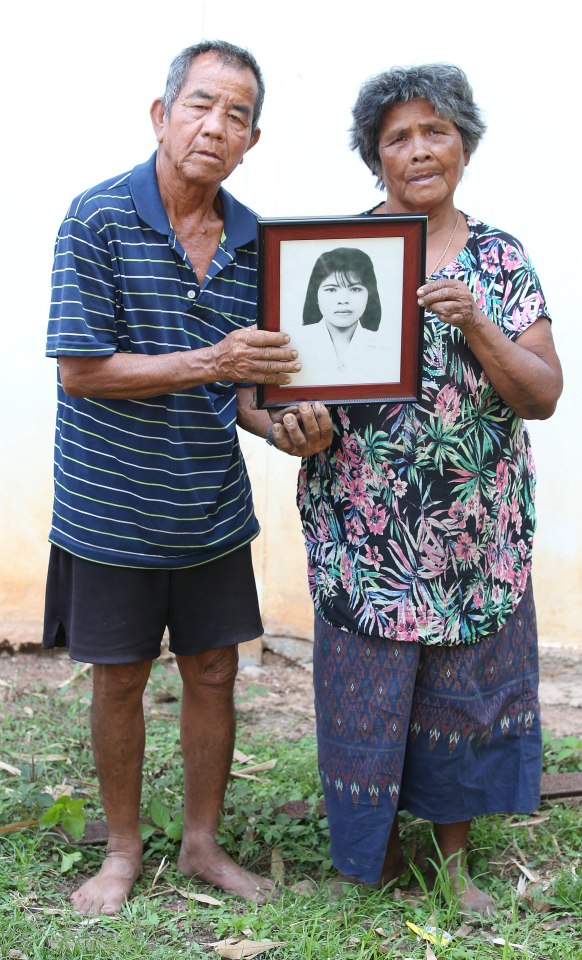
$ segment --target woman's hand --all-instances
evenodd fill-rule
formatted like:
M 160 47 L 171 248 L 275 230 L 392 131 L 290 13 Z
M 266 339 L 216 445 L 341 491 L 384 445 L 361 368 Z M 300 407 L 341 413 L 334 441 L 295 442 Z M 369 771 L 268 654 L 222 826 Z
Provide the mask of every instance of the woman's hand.
M 419 305 L 431 310 L 442 321 L 460 329 L 495 390 L 517 415 L 527 419 L 547 419 L 554 411 L 563 386 L 561 367 L 553 343 L 550 321 L 545 317 L 540 317 L 514 340 L 506 336 L 502 329 L 479 310 L 468 287 L 460 281 L 448 279 L 426 282 L 417 292 Z
M 457 327 L 465 332 L 484 318 L 478 309 L 475 301 L 467 285 L 459 280 L 443 278 L 435 281 L 430 281 L 426 283 L 417 290 L 418 304 L 426 309 L 430 310 L 442 321 Z

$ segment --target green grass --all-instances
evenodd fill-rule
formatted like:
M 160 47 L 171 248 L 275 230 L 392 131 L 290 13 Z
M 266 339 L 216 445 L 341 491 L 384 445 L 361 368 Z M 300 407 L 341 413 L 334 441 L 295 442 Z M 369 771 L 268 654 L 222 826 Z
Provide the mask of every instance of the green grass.
M 327 884 L 333 874 L 328 855 L 327 823 L 319 808 L 321 798 L 313 737 L 289 742 L 240 719 L 237 748 L 255 763 L 275 761 L 273 768 L 257 773 L 258 780 L 230 779 L 220 840 L 243 866 L 269 875 L 272 865 L 285 876 L 278 901 L 257 908 L 181 876 L 176 869 L 182 789 L 177 726 L 179 683 L 159 664 L 151 679 L 144 789 L 144 816 L 149 816 L 144 873 L 119 918 L 81 918 L 69 908 L 69 893 L 99 866 L 104 848 L 69 843 L 56 825 L 34 825 L 0 835 L 0 960 L 58 960 L 65 958 L 166 960 L 218 956 L 211 945 L 230 936 L 284 943 L 260 956 L 281 960 L 376 960 L 380 958 L 427 958 L 427 941 L 419 940 L 407 922 L 421 929 L 430 925 L 457 936 L 446 946 L 432 944 L 435 957 L 549 960 L 582 960 L 582 809 L 575 801 L 546 803 L 535 817 L 485 817 L 475 822 L 470 859 L 472 871 L 501 907 L 494 920 L 464 924 L 443 869 L 439 869 L 433 891 L 426 890 L 422 873 L 413 867 L 392 891 L 364 891 L 347 887 L 339 901 L 331 900 Z M 58 817 L 72 829 L 79 817 L 98 822 L 102 815 L 89 741 L 90 681 L 84 674 L 61 691 L 40 687 L 3 704 L 0 761 L 21 771 L 19 776 L 0 767 L 0 825 Z M 401 820 L 404 851 L 418 863 L 435 857 L 429 825 L 405 815 Z M 557 771 L 582 769 L 581 744 L 568 737 L 563 742 L 547 734 L 544 747 L 546 768 Z M 220 901 L 219 906 L 191 899 L 194 894 L 209 894 Z M 72 802 L 63 801 L 55 813 L 54 798 L 66 787 Z M 303 801 L 300 818 L 295 807 L 282 808 L 291 801 Z

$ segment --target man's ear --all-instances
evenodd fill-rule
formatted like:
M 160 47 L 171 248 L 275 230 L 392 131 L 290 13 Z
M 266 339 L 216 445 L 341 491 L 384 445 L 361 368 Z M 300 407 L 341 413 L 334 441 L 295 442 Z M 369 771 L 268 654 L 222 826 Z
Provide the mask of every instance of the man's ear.
M 247 152 L 254 147 L 260 138 L 261 134 L 261 130 L 257 127 L 254 131 L 251 137 L 250 143 L 245 152 Z
M 165 124 L 165 117 L 163 105 L 161 98 L 156 98 L 152 104 L 150 110 L 150 115 L 152 124 L 158 143 L 162 143 Z

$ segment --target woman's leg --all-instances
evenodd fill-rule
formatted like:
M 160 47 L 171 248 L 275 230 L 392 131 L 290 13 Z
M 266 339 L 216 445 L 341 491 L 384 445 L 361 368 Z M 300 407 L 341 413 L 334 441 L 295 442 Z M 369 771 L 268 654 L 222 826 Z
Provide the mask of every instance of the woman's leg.
M 472 819 L 478 815 L 508 813 L 533 813 L 539 805 L 541 773 L 541 724 L 538 698 L 537 635 L 534 603 L 530 584 L 515 612 L 497 634 L 472 645 L 423 647 L 416 682 L 402 786 L 401 807 L 434 824 L 436 839 L 445 860 L 452 856 L 450 873 L 457 876 L 460 867 L 465 881 L 465 901 L 467 908 L 487 912 L 491 905 L 469 878 L 466 865 L 467 840 Z
M 465 910 L 485 915 L 495 911 L 495 903 L 493 898 L 476 886 L 470 877 L 467 867 L 466 858 L 468 837 L 471 824 L 471 820 L 450 824 L 434 824 L 435 840 L 443 861 L 445 861 L 448 875 L 452 878 L 462 906 Z
M 419 652 L 417 645 L 352 634 L 329 625 L 315 616 L 314 679 L 319 768 L 325 798 L 330 834 L 330 850 L 333 863 L 342 879 L 379 886 L 401 873 L 403 861 L 398 838 L 397 812 L 411 706 Z

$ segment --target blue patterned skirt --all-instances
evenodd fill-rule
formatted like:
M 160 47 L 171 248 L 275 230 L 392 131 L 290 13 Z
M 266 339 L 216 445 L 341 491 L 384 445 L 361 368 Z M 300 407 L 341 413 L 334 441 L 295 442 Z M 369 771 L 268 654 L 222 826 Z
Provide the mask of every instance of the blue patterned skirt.
M 532 813 L 539 806 L 542 752 L 538 684 L 537 627 L 531 582 L 514 614 L 497 635 L 473 645 L 429 646 L 349 633 L 328 624 L 315 615 L 314 680 L 319 766 L 329 822 L 332 861 L 339 872 L 364 882 L 379 881 L 389 835 L 398 808 L 439 825 L 464 821 L 485 813 Z

